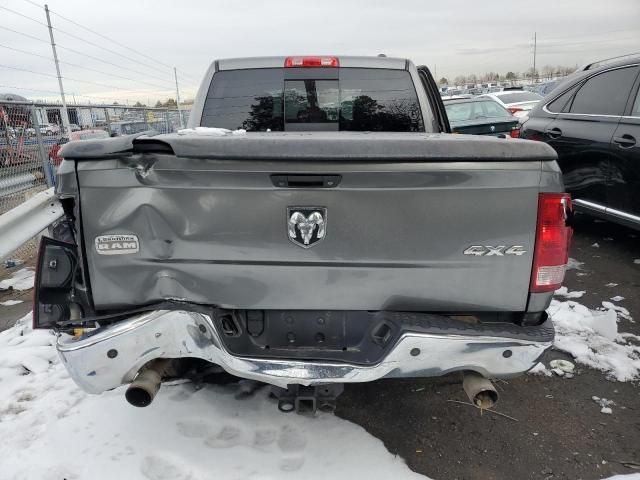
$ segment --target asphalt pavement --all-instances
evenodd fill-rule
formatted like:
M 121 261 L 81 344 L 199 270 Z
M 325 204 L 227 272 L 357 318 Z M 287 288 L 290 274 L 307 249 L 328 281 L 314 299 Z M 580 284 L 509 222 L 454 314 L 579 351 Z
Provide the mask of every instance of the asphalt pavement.
M 640 382 L 622 383 L 608 380 L 603 373 L 577 365 L 577 374 L 573 379 L 528 375 L 497 384 L 501 398 L 495 410 L 513 418 L 486 412 L 482 415 L 476 408 L 449 401 L 469 402 L 462 390 L 460 375 L 424 380 L 385 380 L 372 383 L 347 385 L 338 403 L 337 415 L 361 425 L 385 444 L 388 450 L 404 458 L 411 469 L 437 480 L 469 479 L 478 480 L 515 480 L 536 479 L 559 480 L 592 480 L 606 478 L 615 474 L 640 473 Z M 620 321 L 619 330 L 640 335 L 640 265 L 633 262 L 640 257 L 640 232 L 579 216 L 576 223 L 570 257 L 583 263 L 579 269 L 569 270 L 564 283 L 570 291 L 587 291 L 577 302 L 594 309 L 618 294 L 626 299 L 616 303 L 628 309 L 638 322 Z M 591 396 L 605 397 L 616 402 L 612 415 L 602 414 Z M 572 359 L 567 355 L 551 349 L 543 362 L 556 358 Z

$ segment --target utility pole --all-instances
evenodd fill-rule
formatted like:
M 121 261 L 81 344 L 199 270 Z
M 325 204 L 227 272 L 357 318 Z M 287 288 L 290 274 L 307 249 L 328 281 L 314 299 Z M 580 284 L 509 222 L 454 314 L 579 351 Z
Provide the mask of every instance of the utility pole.
M 178 83 L 176 66 L 175 68 L 174 66 L 174 73 L 176 88 L 176 100 L 177 106 L 180 122 L 180 126 L 181 128 L 185 128 L 184 122 L 181 110 L 180 109 L 180 100 Z
M 536 74 L 536 66 L 537 36 L 537 32 L 534 32 L 534 41 L 533 62 L 533 70 L 532 74 L 533 82 L 535 83 L 537 75 Z
M 49 33 L 57 75 L 62 103 L 62 111 L 63 133 L 70 134 L 70 129 L 69 124 L 70 124 L 67 107 L 58 59 L 50 17 L 49 9 L 47 4 L 44 5 L 45 10 Z

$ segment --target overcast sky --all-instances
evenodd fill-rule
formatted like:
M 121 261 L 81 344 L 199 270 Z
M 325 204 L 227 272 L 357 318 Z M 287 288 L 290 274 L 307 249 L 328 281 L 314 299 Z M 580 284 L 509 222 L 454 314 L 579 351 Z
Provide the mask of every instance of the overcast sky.
M 154 59 L 149 59 L 93 34 L 52 14 L 59 54 L 66 92 L 75 93 L 78 101 L 107 101 L 152 101 L 175 96 L 171 66 L 177 65 L 183 97 L 193 97 L 201 76 L 213 59 L 240 56 L 311 54 L 387 55 L 411 58 L 416 64 L 426 64 L 439 76 L 453 79 L 456 75 L 494 71 L 501 73 L 526 71 L 533 64 L 533 34 L 538 33 L 537 65 L 574 65 L 640 50 L 640 0 L 617 0 L 455 1 L 397 0 L 393 1 L 305 0 L 268 1 L 184 0 L 178 2 L 166 0 L 140 1 L 48 0 L 51 10 Z M 15 93 L 31 98 L 51 98 L 58 89 L 46 26 L 0 8 L 0 93 Z M 0 0 L 0 5 L 46 23 L 44 11 L 25 0 Z M 63 31 L 114 51 L 110 52 L 72 37 Z M 1 28 L 5 27 L 34 37 L 26 37 Z M 23 50 L 43 57 L 17 52 L 6 47 Z M 10 69 L 6 67 L 30 70 L 39 74 Z M 92 70 L 99 70 L 113 75 L 105 75 Z M 97 57 L 92 59 L 75 52 Z

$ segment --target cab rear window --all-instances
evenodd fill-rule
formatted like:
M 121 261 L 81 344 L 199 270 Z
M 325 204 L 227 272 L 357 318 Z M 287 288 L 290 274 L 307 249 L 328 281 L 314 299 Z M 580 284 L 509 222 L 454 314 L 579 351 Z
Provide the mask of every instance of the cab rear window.
M 223 71 L 215 74 L 206 99 L 201 122 L 202 126 L 235 129 L 241 128 L 251 131 L 298 131 L 302 130 L 349 131 L 421 132 L 425 130 L 417 95 L 408 71 L 399 70 L 352 68 L 330 69 L 286 69 L 274 68 Z

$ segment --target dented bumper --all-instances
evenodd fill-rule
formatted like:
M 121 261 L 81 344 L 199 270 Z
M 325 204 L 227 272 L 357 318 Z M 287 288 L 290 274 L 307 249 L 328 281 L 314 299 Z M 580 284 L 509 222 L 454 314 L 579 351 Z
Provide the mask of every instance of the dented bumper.
M 537 327 L 521 327 L 505 324 L 448 326 L 444 329 L 440 326 L 424 326 L 418 331 L 405 330 L 381 361 L 373 365 L 362 365 L 340 362 L 298 360 L 267 358 L 248 358 L 230 354 L 225 348 L 215 324 L 208 315 L 194 312 L 157 310 L 145 313 L 106 327 L 100 328 L 78 338 L 62 335 L 58 339 L 57 348 L 63 363 L 76 383 L 88 393 L 100 393 L 131 382 L 140 368 L 148 362 L 157 358 L 199 358 L 218 365 L 231 374 L 283 387 L 293 384 L 310 385 L 337 383 L 366 382 L 383 378 L 440 376 L 454 371 L 473 370 L 487 377 L 509 377 L 524 373 L 535 365 L 538 359 L 552 343 L 554 332 L 550 320 Z

